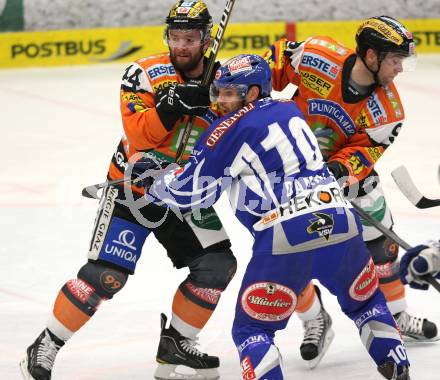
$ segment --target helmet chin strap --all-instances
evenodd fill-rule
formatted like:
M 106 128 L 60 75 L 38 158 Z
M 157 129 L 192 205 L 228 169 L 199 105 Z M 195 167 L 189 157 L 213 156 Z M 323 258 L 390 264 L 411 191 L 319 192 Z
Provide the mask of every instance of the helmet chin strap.
M 378 74 L 380 70 L 382 62 L 384 58 L 384 54 L 382 51 L 381 53 L 377 53 L 377 57 L 378 69 L 376 70 L 371 69 L 368 65 L 365 60 L 365 56 L 362 56 L 361 59 L 364 65 L 367 69 L 369 71 L 373 74 L 373 78 L 376 85 L 380 86 L 379 77 L 378 79 Z

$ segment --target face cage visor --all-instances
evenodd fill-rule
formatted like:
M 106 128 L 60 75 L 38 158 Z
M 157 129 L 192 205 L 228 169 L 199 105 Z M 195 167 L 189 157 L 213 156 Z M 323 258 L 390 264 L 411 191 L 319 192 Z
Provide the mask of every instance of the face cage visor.
M 385 63 L 390 66 L 394 66 L 395 67 L 400 66 L 402 72 L 407 72 L 414 71 L 416 67 L 417 61 L 417 55 L 415 50 L 415 46 L 414 42 L 410 42 L 407 49 L 402 50 L 396 49 L 392 49 L 389 51 L 383 51 L 379 54 L 383 57 L 381 61 Z
M 218 81 L 214 81 L 210 87 L 210 99 L 211 103 L 215 105 L 219 103 L 231 103 L 240 102 L 244 101 L 248 92 L 248 86 L 244 84 L 218 83 Z

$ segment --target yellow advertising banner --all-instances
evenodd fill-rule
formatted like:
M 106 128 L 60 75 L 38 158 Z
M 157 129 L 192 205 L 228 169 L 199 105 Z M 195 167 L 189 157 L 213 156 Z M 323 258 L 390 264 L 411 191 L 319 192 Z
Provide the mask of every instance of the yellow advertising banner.
M 53 66 L 116 62 L 126 62 L 168 50 L 163 41 L 163 26 L 147 26 L 143 27 L 79 30 L 67 30 L 36 32 L 16 32 L 0 34 L 0 67 L 11 68 L 38 66 Z M 225 58 L 242 53 L 263 53 L 277 39 L 285 35 L 286 24 L 282 21 L 272 23 L 261 23 L 229 24 L 219 51 L 219 59 Z
M 348 47 L 355 48 L 355 36 L 357 29 L 362 20 L 356 20 L 354 21 L 333 21 L 311 22 L 300 22 L 296 23 L 296 41 L 304 41 L 307 37 L 317 35 L 327 35 L 342 43 Z M 413 33 L 413 37 L 416 45 L 416 53 L 440 53 L 440 19 L 402 19 L 401 22 Z
M 149 54 L 165 50 L 162 39 L 163 27 L 138 27 L 134 28 L 95 29 L 85 30 L 61 30 L 57 31 L 0 33 L 0 67 L 54 66 L 99 63 L 117 61 L 121 61 L 133 56 L 137 57 L 145 51 Z

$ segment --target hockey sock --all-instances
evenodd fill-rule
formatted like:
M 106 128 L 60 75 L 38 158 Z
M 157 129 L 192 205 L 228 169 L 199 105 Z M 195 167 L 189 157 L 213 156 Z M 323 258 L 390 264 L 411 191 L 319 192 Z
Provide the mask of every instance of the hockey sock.
M 404 286 L 399 279 L 394 280 L 394 281 L 386 283 L 382 283 L 379 280 L 379 287 L 383 293 L 387 302 L 387 305 L 393 315 L 404 310 L 407 308 L 407 305 L 405 297 L 405 290 Z
M 194 338 L 205 325 L 211 316 L 217 305 L 222 291 L 221 289 L 204 288 L 198 287 L 192 283 L 186 280 L 180 285 L 175 294 L 173 301 L 172 310 L 173 314 L 172 316 L 171 325 L 183 335 L 189 338 Z
M 316 318 L 320 311 L 321 305 L 318 298 L 314 287 L 312 282 L 310 282 L 303 291 L 298 298 L 298 303 L 295 311 L 298 317 L 303 321 L 310 320 Z

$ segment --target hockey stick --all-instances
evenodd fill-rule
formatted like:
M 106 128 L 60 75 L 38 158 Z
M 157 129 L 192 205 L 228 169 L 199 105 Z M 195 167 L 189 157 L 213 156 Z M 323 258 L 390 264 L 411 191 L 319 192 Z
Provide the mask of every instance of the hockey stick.
M 412 247 L 395 233 L 395 232 L 386 227 L 381 223 L 375 219 L 360 207 L 354 203 L 351 204 L 361 218 L 365 220 L 380 231 L 387 237 L 392 240 L 396 243 L 401 247 L 407 251 Z M 425 275 L 421 277 L 435 288 L 440 293 L 440 283 L 435 280 L 431 275 Z
M 408 200 L 418 208 L 422 209 L 434 207 L 440 205 L 440 199 L 430 199 L 426 197 L 419 191 L 411 178 L 409 173 L 405 166 L 402 165 L 392 171 L 391 174 L 394 180 L 398 187 Z M 439 173 L 440 176 L 440 170 Z
M 221 18 L 219 25 L 208 60 L 206 69 L 205 70 L 201 82 L 201 86 L 205 87 L 209 84 L 215 64 L 217 55 L 225 30 L 230 18 L 234 4 L 235 4 L 235 0 L 227 0 L 226 5 Z M 175 162 L 180 164 L 190 136 L 192 129 L 195 117 L 193 115 L 188 121 L 184 129 L 176 154 Z
M 100 199 L 98 192 L 101 189 L 111 185 L 116 185 L 125 182 L 132 182 L 130 178 L 124 178 L 126 177 L 119 179 L 110 181 L 106 181 L 102 183 L 91 185 L 86 187 L 82 189 L 82 196 L 85 197 L 95 199 Z

